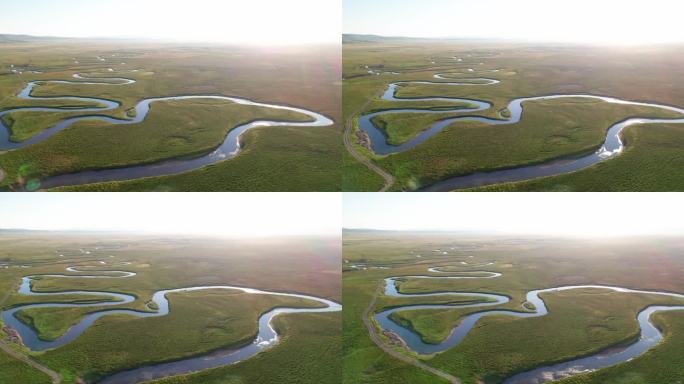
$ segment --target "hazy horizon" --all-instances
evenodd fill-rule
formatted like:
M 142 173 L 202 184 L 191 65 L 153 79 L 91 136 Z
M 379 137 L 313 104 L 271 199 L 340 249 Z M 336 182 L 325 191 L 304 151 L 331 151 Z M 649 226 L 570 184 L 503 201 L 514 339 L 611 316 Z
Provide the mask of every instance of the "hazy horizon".
M 309 193 L 234 193 L 226 194 L 178 193 L 92 193 L 8 194 L 0 200 L 0 229 L 11 230 L 114 232 L 200 236 L 241 237 L 326 236 L 340 236 L 341 196 L 331 194 Z
M 516 2 L 501 0 L 488 0 L 476 2 L 464 0 L 426 0 L 419 2 L 408 0 L 376 0 L 372 2 L 361 0 L 343 0 L 344 13 L 343 34 L 366 34 L 393 37 L 460 39 L 493 39 L 538 42 L 627 45 L 684 43 L 684 30 L 678 27 L 678 19 L 684 9 L 684 4 L 667 0 L 653 0 L 647 7 L 635 0 L 613 0 L 595 1 L 585 0 L 563 1 L 523 0 Z
M 237 240 L 238 239 L 283 239 L 306 238 L 339 238 L 339 234 L 324 233 L 320 234 L 309 234 L 305 233 L 299 234 L 280 234 L 258 235 L 243 235 L 239 234 L 235 235 L 211 233 L 171 232 L 162 232 L 137 230 L 115 229 L 110 230 L 104 229 L 99 230 L 79 229 L 37 229 L 10 227 L 0 227 L 0 235 L 13 233 L 40 234 L 62 234 L 85 235 L 102 235 L 100 234 L 140 237 L 163 237 L 198 238 L 207 238 Z
M 684 209 L 678 202 L 678 194 L 624 193 L 617 194 L 585 193 L 581 194 L 551 193 L 494 194 L 482 193 L 454 194 L 450 193 L 407 194 L 344 193 L 343 229 L 394 231 L 486 233 L 508 235 L 531 235 L 573 237 L 676 236 L 684 235 L 684 221 L 671 219 L 684 213 Z
M 373 232 L 384 233 L 409 234 L 444 235 L 458 235 L 478 237 L 496 237 L 509 238 L 507 237 L 562 239 L 567 238 L 578 238 L 598 240 L 605 239 L 605 240 L 627 238 L 635 239 L 642 238 L 683 238 L 684 235 L 680 234 L 610 234 L 596 235 L 575 233 L 573 234 L 521 232 L 511 231 L 462 230 L 454 229 L 385 229 L 371 228 L 343 227 L 343 231 L 365 232 L 369 233 Z
M 254 0 L 237 5 L 233 2 L 219 2 L 211 0 L 148 0 L 144 1 L 124 0 L 65 0 L 57 2 L 48 0 L 6 0 L 0 6 L 0 34 L 24 35 L 46 37 L 104 39 L 137 39 L 182 42 L 259 45 L 299 45 L 339 43 L 341 27 L 341 10 L 335 1 L 293 0 L 286 2 L 275 0 Z
M 86 43 L 96 42 L 109 43 L 119 43 L 123 42 L 131 44 L 140 45 L 159 44 L 173 46 L 184 46 L 217 47 L 223 46 L 245 48 L 252 48 L 260 50 L 270 49 L 272 51 L 291 49 L 298 49 L 312 47 L 332 47 L 339 46 L 341 42 L 307 42 L 287 44 L 255 44 L 247 42 L 215 41 L 189 41 L 160 38 L 130 37 L 108 37 L 104 36 L 84 37 L 41 35 L 6 33 L 0 32 L 0 36 L 8 36 L 25 37 L 28 39 L 33 39 L 39 42 L 49 42 L 53 41 L 58 42 L 77 43 L 81 42 Z M 25 43 L 18 40 L 17 42 Z

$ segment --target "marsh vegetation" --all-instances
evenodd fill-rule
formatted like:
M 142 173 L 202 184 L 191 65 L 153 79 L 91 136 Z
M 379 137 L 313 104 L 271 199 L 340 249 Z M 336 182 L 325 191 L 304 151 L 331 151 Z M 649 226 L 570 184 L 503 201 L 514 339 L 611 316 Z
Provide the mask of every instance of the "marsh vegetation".
M 92 114 L 126 120 L 137 118 L 134 107 L 143 99 L 181 95 L 227 95 L 279 105 L 296 106 L 328 116 L 336 122 L 339 118 L 339 81 L 332 58 L 340 56 L 336 46 L 278 48 L 265 52 L 257 48 L 235 46 L 197 45 L 185 46 L 144 43 L 133 44 L 124 49 L 117 43 L 68 40 L 0 44 L 0 67 L 40 68 L 40 71 L 24 71 L 0 76 L 0 111 L 16 108 L 41 106 L 63 109 L 53 112 L 27 111 L 18 110 L 2 117 L 13 142 L 25 142 L 67 118 Z M 120 168 L 172 159 L 189 159 L 210 153 L 222 143 L 229 131 L 256 120 L 309 121 L 312 117 L 288 111 L 263 108 L 218 101 L 197 100 L 161 102 L 151 108 L 149 118 L 139 124 L 123 126 L 100 121 L 80 121 L 38 143 L 0 153 L 0 168 L 6 176 L 0 183 L 0 189 L 25 189 L 29 184 L 52 176 L 90 170 Z M 193 190 L 208 191 L 247 190 L 274 191 L 339 190 L 341 153 L 339 130 L 334 125 L 318 127 L 260 127 L 246 133 L 241 139 L 242 151 L 235 162 L 226 161 L 180 174 L 129 181 L 70 187 L 77 190 Z M 76 108 L 97 107 L 97 102 L 62 98 L 72 96 L 114 101 L 119 104 L 115 109 L 87 113 L 70 111 Z M 48 99 L 26 100 L 16 96 L 31 81 L 38 82 L 31 95 Z M 130 79 L 134 83 L 121 83 L 122 79 Z M 98 81 L 105 84 L 85 84 Z
M 476 116 L 498 120 L 510 118 L 509 102 L 518 98 L 560 94 L 612 96 L 623 100 L 646 101 L 665 106 L 682 106 L 683 95 L 674 79 L 681 70 L 679 48 L 644 47 L 631 49 L 574 46 L 507 44 L 492 42 L 478 43 L 429 40 L 381 40 L 372 42 L 355 41 L 344 44 L 343 114 L 353 143 L 347 149 L 363 156 L 394 176 L 393 190 L 412 190 L 424 188 L 444 180 L 484 172 L 519 168 L 556 159 L 573 159 L 600 149 L 609 127 L 630 117 L 681 118 L 681 113 L 656 109 L 604 103 L 596 100 L 564 99 L 527 102 L 521 122 L 508 125 L 495 125 L 474 121 L 454 121 L 420 144 L 397 153 L 382 155 L 374 153 L 365 142 L 357 139 L 361 128 L 356 120 L 364 114 L 400 108 L 423 109 L 431 113 L 394 113 L 374 117 L 374 124 L 385 133 L 382 139 L 391 145 L 405 144 L 440 122 L 459 116 Z M 665 135 L 674 142 L 683 124 L 661 125 L 630 125 L 622 135 L 627 148 L 621 155 L 572 173 L 512 184 L 491 185 L 481 190 L 679 190 L 684 183 L 678 162 L 679 155 L 674 145 L 654 149 L 646 132 L 654 131 L 655 138 Z M 373 172 L 366 168 L 368 176 L 349 178 L 343 188 L 352 191 L 378 190 Z M 651 172 L 653 162 L 663 164 L 666 155 L 670 161 L 645 183 L 631 176 Z M 487 85 L 459 85 L 439 84 L 485 77 L 499 82 Z M 396 96 L 401 102 L 381 100 L 381 96 L 390 84 L 401 84 L 396 89 Z M 490 108 L 477 111 L 469 110 L 467 99 L 492 103 Z M 653 159 L 640 164 L 638 160 L 648 157 L 652 151 Z M 465 99 L 460 102 L 450 101 L 443 98 Z M 355 169 L 352 173 L 360 175 L 364 169 Z M 441 108 L 451 110 L 435 114 Z M 615 185 L 608 180 L 618 179 Z
M 541 288 L 590 284 L 609 285 L 657 291 L 684 292 L 684 283 L 679 272 L 684 266 L 680 241 L 674 238 L 647 238 L 587 240 L 535 237 L 484 236 L 438 233 L 378 232 L 352 232 L 345 235 L 343 290 L 345 299 L 343 348 L 345 381 L 368 383 L 434 383 L 443 380 L 431 373 L 396 359 L 373 343 L 362 320 L 370 305 L 370 317 L 386 309 L 421 304 L 448 304 L 454 308 L 398 310 L 389 318 L 418 336 L 425 344 L 441 344 L 468 315 L 487 310 L 535 311 L 534 307 L 524 305 L 528 291 Z M 598 289 L 578 289 L 541 295 L 549 311 L 547 316 L 528 318 L 495 315 L 481 318 L 460 343 L 445 351 L 430 355 L 419 355 L 380 333 L 377 322 L 372 323 L 391 350 L 459 378 L 465 383 L 500 383 L 512 375 L 542 366 L 570 360 L 633 343 L 639 337 L 639 325 L 635 319 L 637 313 L 650 304 L 683 305 L 681 300 L 645 294 L 630 294 Z M 667 353 L 684 339 L 677 319 L 682 319 L 683 311 L 655 314 L 652 320 L 663 332 L 664 338 L 660 344 L 632 360 L 560 381 L 564 383 L 620 383 L 638 378 L 636 382 L 653 383 L 682 380 L 684 372 Z M 486 307 L 458 308 L 466 304 L 487 302 L 477 297 L 456 297 L 447 295 L 392 297 L 383 294 L 384 278 L 398 275 L 397 290 L 405 295 L 456 291 L 500 294 L 511 298 L 507 303 Z M 481 279 L 419 279 L 408 277 L 418 275 L 457 276 L 482 270 L 502 273 L 502 277 Z M 426 272 L 429 266 L 449 267 L 448 273 Z M 363 269 L 349 267 L 363 263 Z
M 102 292 L 119 292 L 136 298 L 131 303 L 115 304 L 114 309 L 153 313 L 160 309 L 149 305 L 151 296 L 158 290 L 179 287 L 229 285 L 257 288 L 274 292 L 293 292 L 339 301 L 339 252 L 331 242 L 316 238 L 277 238 L 269 240 L 221 240 L 206 238 L 71 234 L 52 235 L 29 233 L 0 234 L 2 267 L 0 271 L 3 310 L 21 305 L 50 302 L 93 305 L 89 307 L 54 308 L 35 307 L 17 312 L 17 318 L 34 329 L 42 340 L 58 340 L 89 314 L 112 308 L 104 305 L 111 297 L 83 296 L 75 294 L 54 295 L 49 298 L 18 293 L 17 288 L 22 276 L 37 275 L 30 287 L 35 292 L 91 291 Z M 171 310 L 166 316 L 141 318 L 124 313 L 104 315 L 70 343 L 42 352 L 33 352 L 11 337 L 11 329 L 3 328 L 4 343 L 59 374 L 63 383 L 95 382 L 124 370 L 200 356 L 218 350 L 235 350 L 252 343 L 257 334 L 259 316 L 277 307 L 318 308 L 320 303 L 299 298 L 251 294 L 237 290 L 209 289 L 168 294 Z M 314 383 L 334 383 L 338 376 L 340 312 L 283 314 L 275 317 L 273 324 L 281 339 L 275 346 L 241 362 L 216 368 L 201 373 L 162 379 L 166 383 L 205 383 L 214 378 L 261 383 L 291 382 Z M 67 278 L 46 275 L 62 274 L 71 275 L 103 274 L 106 270 L 125 270 L 136 275 L 123 278 Z M 47 377 L 29 367 L 15 364 L 9 373 L 28 378 L 25 382 L 44 383 Z M 287 362 L 288 369 L 274 371 L 271 367 Z M 75 273 L 64 269 L 74 266 L 79 267 Z M 274 375 L 262 375 L 265 370 L 272 371 Z

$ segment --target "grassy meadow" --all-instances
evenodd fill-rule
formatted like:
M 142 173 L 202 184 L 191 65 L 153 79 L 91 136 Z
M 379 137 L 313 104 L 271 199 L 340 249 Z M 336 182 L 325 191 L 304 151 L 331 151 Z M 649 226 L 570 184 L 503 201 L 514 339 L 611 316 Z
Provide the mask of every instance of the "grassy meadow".
M 340 338 L 341 326 L 340 317 L 328 314 L 305 314 L 300 316 L 284 316 L 277 318 L 274 322 L 277 330 L 287 335 L 281 342 L 267 353 L 258 355 L 251 359 L 237 365 L 208 370 L 197 374 L 173 377 L 150 382 L 150 384 L 234 384 L 250 383 L 261 384 L 292 383 L 339 383 L 341 375 L 340 352 Z M 264 367 L 278 367 L 278 369 L 268 371 L 268 375 L 264 374 Z M 292 364 L 292 356 L 297 356 L 298 364 Z M 298 338 L 305 338 L 308 342 L 302 343 L 297 341 Z M 336 329 L 336 334 L 331 333 L 330 329 Z
M 26 106 L 48 106 L 65 108 L 64 112 L 14 112 L 2 119 L 10 129 L 12 140 L 23 141 L 41 132 L 63 118 L 79 115 L 67 109 L 90 104 L 71 100 L 21 100 L 16 95 L 29 81 L 52 80 L 73 80 L 73 73 L 83 73 L 85 77 L 122 77 L 137 80 L 134 84 L 122 85 L 111 79 L 109 85 L 47 84 L 37 86 L 32 94 L 39 97 L 76 96 L 109 99 L 120 103 L 120 108 L 95 114 L 126 119 L 134 115 L 134 107 L 141 99 L 180 95 L 221 95 L 242 97 L 261 102 L 296 106 L 324 114 L 337 122 L 340 118 L 339 47 L 329 46 L 275 48 L 271 49 L 237 46 L 193 46 L 127 42 L 125 48 L 117 41 L 55 40 L 47 42 L 0 43 L 0 68 L 20 67 L 22 74 L 5 73 L 0 76 L 0 110 Z M 309 121 L 309 116 L 284 111 L 236 105 L 223 101 L 201 101 L 194 100 L 156 103 L 143 123 L 124 126 L 98 122 L 80 122 L 42 142 L 22 149 L 0 153 L 0 168 L 5 176 L 0 182 L 0 188 L 7 190 L 20 188 L 26 181 L 82 170 L 122 167 L 173 158 L 193 157 L 212 152 L 234 127 L 257 119 L 273 119 L 285 121 Z M 202 169 L 168 177 L 81 187 L 85 190 L 197 190 L 201 191 L 256 190 L 282 191 L 339 190 L 341 175 L 340 127 L 336 124 L 328 127 L 295 127 L 257 128 L 243 138 L 244 152 L 236 159 L 245 158 L 239 165 L 229 161 L 218 163 L 210 170 Z
M 674 125 L 665 125 L 649 124 L 629 128 L 622 138 L 627 144 L 623 154 L 614 159 L 571 174 L 542 178 L 516 183 L 509 183 L 474 189 L 480 191 L 655 191 L 676 191 L 681 189 L 680 171 L 684 165 L 684 154 L 681 150 L 684 146 L 684 126 L 680 124 Z
M 432 383 L 441 380 L 432 374 L 393 358 L 373 343 L 362 320 L 364 312 L 373 300 L 374 293 L 385 277 L 430 274 L 427 269 L 432 266 L 450 267 L 453 272 L 486 270 L 503 273 L 502 277 L 492 279 L 448 280 L 401 279 L 397 287 L 403 294 L 448 291 L 466 291 L 503 294 L 511 298 L 509 303 L 485 309 L 504 309 L 524 311 L 525 294 L 530 290 L 565 285 L 597 284 L 666 291 L 684 292 L 684 261 L 679 256 L 684 246 L 680 238 L 645 238 L 596 240 L 580 239 L 492 236 L 459 234 L 356 231 L 345 233 L 343 285 L 344 305 L 343 354 L 344 378 L 349 382 L 372 383 Z M 547 316 L 528 319 L 500 316 L 487 317 L 479 321 L 462 343 L 444 352 L 429 356 L 419 356 L 398 346 L 391 347 L 394 351 L 413 358 L 461 379 L 463 383 L 499 383 L 511 375 L 543 365 L 594 354 L 604 349 L 632 342 L 640 334 L 635 314 L 650 304 L 682 304 L 681 300 L 638 294 L 627 294 L 595 289 L 583 289 L 541 295 L 550 311 Z M 663 371 L 654 377 L 682 378 L 684 371 L 673 356 L 666 353 L 677 347 L 682 339 L 681 311 L 655 316 L 666 338 L 662 344 L 634 360 L 592 373 L 567 379 L 562 383 L 624 383 L 630 377 L 650 377 L 653 372 Z M 440 343 L 465 315 L 479 311 L 483 308 L 455 308 L 453 309 L 398 311 L 391 319 L 415 331 L 426 343 Z M 466 303 L 482 299 L 462 297 L 393 298 L 379 294 L 370 314 L 397 306 L 416 304 Z M 649 378 L 646 382 L 657 383 L 656 379 Z M 365 269 L 351 268 L 361 264 Z M 480 266 L 491 261 L 494 265 Z
M 0 382 L 7 383 L 18 382 L 28 384 L 48 384 L 52 383 L 48 376 L 33 368 L 27 364 L 19 361 L 2 352 L 0 355 Z
M 442 114 L 390 114 L 377 117 L 375 123 L 384 131 L 389 144 L 399 144 L 408 141 L 437 121 L 458 116 L 480 116 L 499 119 L 509 114 L 506 107 L 514 98 L 560 94 L 592 94 L 678 106 L 683 105 L 684 92 L 678 82 L 682 74 L 680 46 L 618 48 L 519 44 L 515 43 L 421 40 L 381 40 L 374 42 L 353 42 L 343 44 L 343 117 L 352 122 L 349 134 L 353 143 L 350 149 L 367 157 L 397 178 L 393 190 L 414 190 L 453 176 L 540 163 L 555 158 L 571 158 L 597 149 L 610 125 L 630 117 L 678 117 L 675 113 L 584 100 L 583 105 L 572 99 L 527 103 L 520 124 L 495 126 L 471 122 L 456 122 L 417 147 L 401 153 L 379 157 L 362 146 L 356 136 L 356 120 L 360 114 L 391 108 L 464 108 L 466 104 L 441 101 L 408 100 L 400 102 L 381 101 L 380 97 L 389 83 L 407 81 L 445 82 L 449 80 L 485 77 L 500 80 L 499 84 L 452 86 L 405 84 L 397 87 L 397 98 L 448 97 L 482 100 L 492 103 L 492 107 L 486 111 L 460 113 L 453 111 Z M 536 180 L 511 186 L 499 185 L 484 189 L 564 190 L 640 190 L 649 186 L 651 190 L 682 190 L 684 176 L 676 165 L 653 175 L 654 183 L 646 183 L 639 188 L 634 168 L 620 162 L 613 167 L 605 165 L 618 160 L 612 159 L 575 175 L 563 175 L 546 181 Z M 344 191 L 377 191 L 375 182 L 358 182 L 356 177 L 343 184 Z M 608 186 L 609 182 L 594 174 L 608 172 L 612 176 L 631 178 L 634 182 Z M 680 157 L 674 145 L 652 153 L 668 152 L 669 159 Z M 633 143 L 629 137 L 642 128 L 637 126 L 626 130 L 628 150 Z M 650 154 L 653 146 L 634 144 L 634 150 Z M 441 72 L 448 80 L 438 80 L 432 76 Z M 381 74 L 369 74 L 370 69 Z
M 41 291 L 87 290 L 120 292 L 136 296 L 136 302 L 114 307 L 51 309 L 38 308 L 19 312 L 19 318 L 36 329 L 41 338 L 48 340 L 58 338 L 87 313 L 109 308 L 151 311 L 147 306 L 153 293 L 161 289 L 178 288 L 199 285 L 236 285 L 276 291 L 298 292 L 340 301 L 339 246 L 334 238 L 276 238 L 265 240 L 250 240 L 195 238 L 172 238 L 102 234 L 38 234 L 30 233 L 0 233 L 0 294 L 3 298 L 2 308 L 29 303 L 46 302 L 44 297 L 26 297 L 15 292 L 21 277 L 30 274 L 63 273 L 67 266 L 79 266 L 88 271 L 112 269 L 137 272 L 137 276 L 120 279 L 65 279 L 45 277 L 34 281 L 33 290 Z M 14 345 L 16 349 L 60 374 L 64 383 L 96 382 L 107 375 L 145 365 L 197 356 L 214 350 L 240 346 L 253 340 L 257 332 L 257 320 L 261 314 L 279 306 L 318 307 L 318 303 L 295 298 L 253 295 L 227 289 L 169 294 L 171 311 L 168 316 L 143 319 L 125 315 L 104 316 L 76 340 L 57 349 L 34 353 Z M 284 338 L 277 347 L 242 363 L 167 380 L 179 383 L 201 383 L 207 377 L 231 378 L 237 382 L 275 383 L 282 379 L 303 383 L 336 383 L 339 377 L 340 313 L 290 314 L 276 318 L 275 325 Z M 98 302 L 98 297 L 52 296 L 49 301 L 68 302 Z M 17 365 L 16 371 L 39 383 L 45 380 L 37 371 Z M 282 365 L 286 360 L 289 367 L 270 376 L 274 362 Z M 256 376 L 269 376 L 256 381 Z
M 562 380 L 558 384 L 593 384 L 604 383 L 608 384 L 637 383 L 642 384 L 675 383 L 684 381 L 684 369 L 678 360 L 672 359 L 684 345 L 684 339 L 681 333 L 675 332 L 684 328 L 684 320 L 680 313 L 662 313 L 654 316 L 654 321 L 660 329 L 664 330 L 666 338 L 658 348 L 648 352 L 641 358 L 627 364 L 611 367 L 592 373 Z M 664 364 L 669 365 L 664 369 Z

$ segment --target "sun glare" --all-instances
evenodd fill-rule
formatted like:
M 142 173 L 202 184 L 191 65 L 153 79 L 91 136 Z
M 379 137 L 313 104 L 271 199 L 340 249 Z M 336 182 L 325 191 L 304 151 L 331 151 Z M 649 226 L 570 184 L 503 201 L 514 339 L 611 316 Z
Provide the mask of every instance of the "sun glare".
M 515 2 L 504 0 L 473 1 L 467 0 L 425 0 L 420 2 L 405 0 L 344 0 L 344 33 L 373 34 L 389 36 L 511 39 L 515 40 L 628 45 L 636 44 L 684 42 L 684 30 L 680 26 L 680 18 L 684 8 L 684 3 L 670 0 L 652 0 L 647 3 L 633 0 L 577 0 L 569 1 L 523 0 Z
M 274 45 L 291 45 L 339 42 L 341 30 L 341 5 L 338 1 L 298 0 L 283 1 L 275 0 L 252 0 L 243 2 L 206 0 L 147 0 L 143 1 L 123 0 L 100 0 L 96 1 L 68 0 L 57 2 L 40 0 L 2 1 L 0 8 L 0 33 L 77 37 L 108 37 L 149 38 L 179 41 Z M 32 22 L 25 23 L 29 15 Z
M 681 216 L 677 194 L 668 194 L 624 193 L 614 194 L 608 199 L 599 193 L 550 193 L 494 194 L 480 193 L 456 195 L 445 193 L 432 194 L 428 199 L 425 194 L 395 194 L 387 196 L 374 193 L 344 193 L 344 221 L 345 228 L 358 228 L 392 230 L 425 230 L 479 232 L 494 234 L 525 234 L 598 237 L 644 235 L 680 235 L 684 233 L 684 223 L 669 218 Z
M 218 193 L 83 193 L 25 194 L 9 195 L 0 200 L 0 228 L 14 228 L 44 230 L 101 230 L 134 231 L 142 233 L 158 233 L 219 236 L 226 237 L 252 237 L 317 235 L 334 236 L 340 232 L 341 209 L 341 196 L 336 194 L 316 193 Z

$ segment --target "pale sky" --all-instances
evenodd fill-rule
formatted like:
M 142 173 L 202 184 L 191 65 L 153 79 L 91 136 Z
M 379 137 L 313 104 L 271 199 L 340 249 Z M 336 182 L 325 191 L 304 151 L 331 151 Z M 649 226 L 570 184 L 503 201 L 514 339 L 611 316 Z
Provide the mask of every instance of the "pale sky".
M 310 235 L 337 236 L 341 233 L 341 194 L 331 193 L 83 193 L 35 193 L 9 194 L 0 195 L 0 229 L 14 228 L 46 230 L 114 230 L 177 234 L 241 237 L 288 236 Z
M 680 235 L 684 235 L 684 197 L 677 193 L 456 193 L 413 193 L 407 194 L 355 193 L 344 193 L 344 228 L 403 230 L 475 231 L 497 234 L 527 234 L 577 236 Z
M 629 45 L 634 44 L 684 42 L 684 29 L 681 25 L 681 19 L 684 12 L 684 2 L 675 0 L 517 0 L 342 0 L 344 7 L 343 32 L 350 33 L 413 37 L 496 38 L 545 41 Z
M 341 31 L 341 0 L 116 0 L 0 0 L 0 34 L 21 34 L 70 37 L 111 37 L 154 38 L 181 41 L 197 41 L 268 45 L 287 45 L 329 43 L 339 43 Z

